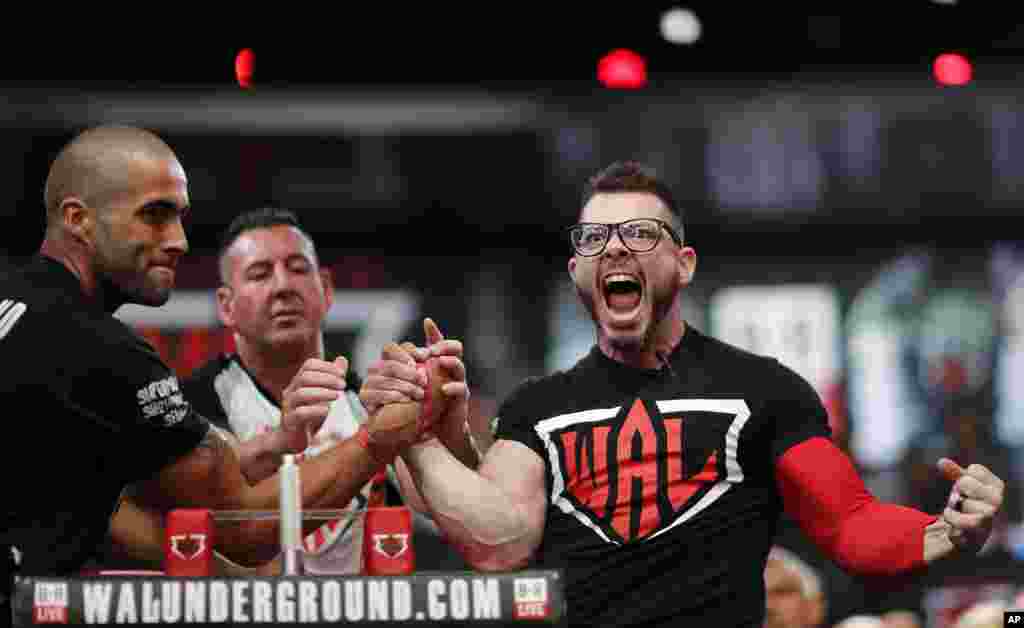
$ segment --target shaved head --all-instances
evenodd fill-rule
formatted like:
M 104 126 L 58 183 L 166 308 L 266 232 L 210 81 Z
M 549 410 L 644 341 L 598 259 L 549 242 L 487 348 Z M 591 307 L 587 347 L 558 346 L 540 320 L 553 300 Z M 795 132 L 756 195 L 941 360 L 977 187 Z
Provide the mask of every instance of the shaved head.
M 172 149 L 156 135 L 143 129 L 123 126 L 102 126 L 83 131 L 63 148 L 51 166 L 44 192 L 47 220 L 46 235 L 40 252 L 60 260 L 78 276 L 86 293 L 95 297 L 111 313 L 124 303 L 160 305 L 166 302 L 173 287 L 177 262 L 189 249 L 183 219 L 190 207 L 187 177 Z
M 67 198 L 76 198 L 89 206 L 101 208 L 117 194 L 127 189 L 130 185 L 131 170 L 128 166 L 142 159 L 157 160 L 176 160 L 175 154 L 167 144 L 154 134 L 143 129 L 124 126 L 101 126 L 84 131 L 64 147 L 52 164 L 46 183 L 44 197 L 48 224 L 59 218 L 59 209 Z

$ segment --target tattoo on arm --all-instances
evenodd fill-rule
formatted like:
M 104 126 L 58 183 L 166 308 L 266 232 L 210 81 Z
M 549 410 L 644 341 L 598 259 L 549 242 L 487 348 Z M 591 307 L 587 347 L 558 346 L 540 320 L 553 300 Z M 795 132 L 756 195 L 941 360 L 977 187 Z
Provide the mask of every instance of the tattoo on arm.
M 195 467 L 195 472 L 207 476 L 207 481 L 212 480 L 213 476 L 219 476 L 223 470 L 225 462 L 233 448 L 228 435 L 223 429 L 211 424 L 209 430 L 202 440 L 196 447 L 193 455 L 197 460 L 204 461 Z
M 239 481 L 244 485 L 244 480 L 233 480 L 232 475 L 238 473 L 236 458 L 232 453 L 231 436 L 211 424 L 205 435 L 192 451 L 165 467 L 156 476 L 131 487 L 131 494 L 140 504 L 163 512 L 179 507 L 235 508 L 240 497 L 237 493 Z
M 237 440 L 232 434 L 215 425 L 211 424 L 207 433 L 197 447 L 218 451 L 227 448 L 235 448 Z

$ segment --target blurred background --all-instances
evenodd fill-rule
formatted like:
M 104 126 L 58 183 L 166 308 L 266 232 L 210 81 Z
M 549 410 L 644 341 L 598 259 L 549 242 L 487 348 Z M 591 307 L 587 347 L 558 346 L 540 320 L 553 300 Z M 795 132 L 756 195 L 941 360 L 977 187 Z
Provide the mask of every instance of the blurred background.
M 50 162 L 63 144 L 86 126 L 117 122 L 156 130 L 177 152 L 189 175 L 193 209 L 188 225 L 191 248 L 175 297 L 163 309 L 123 308 L 118 314 L 148 336 L 182 376 L 231 343 L 219 327 L 212 301 L 217 237 L 238 212 L 268 204 L 297 211 L 335 275 L 339 292 L 328 322 L 328 351 L 347 354 L 361 376 L 383 343 L 399 337 L 422 341 L 421 317 L 433 316 L 448 334 L 465 340 L 477 412 L 486 416 L 523 377 L 569 366 L 593 344 L 593 331 L 568 282 L 566 229 L 576 218 L 584 178 L 616 159 L 639 159 L 654 167 L 674 186 L 686 212 L 686 238 L 700 256 L 685 315 L 694 326 L 751 350 L 776 356 L 814 383 L 829 410 L 836 440 L 853 458 L 877 495 L 938 513 L 950 488 L 933 468 L 939 456 L 986 464 L 1010 482 L 1006 515 L 983 557 L 967 565 L 951 564 L 912 586 L 880 596 L 833 568 L 785 521 L 778 539 L 820 567 L 829 583 L 829 623 L 855 613 L 912 607 L 935 626 L 947 625 L 959 610 L 984 597 L 1014 598 L 1024 581 L 1020 477 L 1024 469 L 1024 249 L 1017 226 L 1024 197 L 1024 23 L 1015 11 L 978 2 L 910 0 L 885 6 L 851 2 L 834 14 L 798 13 L 777 3 L 738 6 L 723 2 L 439 7 L 240 10 L 212 19 L 169 6 L 144 18 L 124 15 L 45 20 L 36 38 L 7 44 L 0 91 L 2 252 L 6 263 L 18 264 L 37 249 L 42 237 L 42 189 Z

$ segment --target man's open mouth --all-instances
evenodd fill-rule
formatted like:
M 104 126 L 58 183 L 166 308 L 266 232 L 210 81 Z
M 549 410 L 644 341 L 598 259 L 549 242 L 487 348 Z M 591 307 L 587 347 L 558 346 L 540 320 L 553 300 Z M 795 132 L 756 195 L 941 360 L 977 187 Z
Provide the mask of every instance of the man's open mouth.
M 637 308 L 640 303 L 642 295 L 642 285 L 636 276 L 624 273 L 613 273 L 604 278 L 603 285 L 605 300 L 610 310 L 621 312 L 631 311 Z

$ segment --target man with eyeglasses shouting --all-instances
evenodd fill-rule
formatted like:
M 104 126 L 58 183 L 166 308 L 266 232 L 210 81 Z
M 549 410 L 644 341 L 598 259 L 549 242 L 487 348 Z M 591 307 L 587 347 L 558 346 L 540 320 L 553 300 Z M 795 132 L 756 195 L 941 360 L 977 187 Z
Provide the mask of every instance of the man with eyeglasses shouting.
M 534 566 L 564 569 L 569 621 L 578 626 L 761 626 L 765 616 L 764 568 L 778 519 L 785 509 L 825 553 L 847 570 L 891 584 L 890 576 L 911 576 L 942 557 L 977 552 L 987 539 L 1003 497 L 1003 482 L 980 464 L 962 467 L 944 458 L 938 468 L 953 484 L 948 507 L 939 517 L 877 500 L 867 491 L 848 458 L 831 443 L 825 408 L 810 385 L 775 359 L 747 353 L 701 333 L 683 320 L 680 302 L 696 268 L 696 251 L 684 243 L 681 213 L 668 187 L 642 164 L 615 163 L 589 180 L 579 222 L 568 230 L 573 252 L 567 268 L 597 328 L 597 345 L 571 369 L 524 382 L 500 407 L 496 439 L 475 472 L 461 464 L 436 438 L 415 444 L 402 453 L 433 516 L 475 569 L 506 570 Z M 384 404 L 409 399 L 417 386 L 415 364 L 426 354 L 443 355 L 457 381 L 445 390 L 457 399 L 445 421 L 464 422 L 469 394 L 458 341 L 444 340 L 410 352 L 391 346 L 371 368 L 360 395 L 372 415 Z

